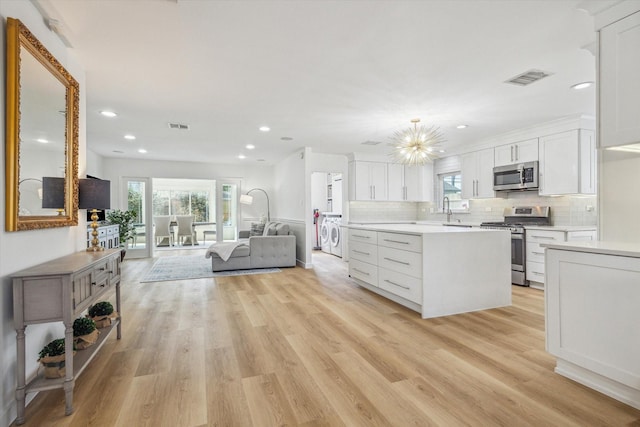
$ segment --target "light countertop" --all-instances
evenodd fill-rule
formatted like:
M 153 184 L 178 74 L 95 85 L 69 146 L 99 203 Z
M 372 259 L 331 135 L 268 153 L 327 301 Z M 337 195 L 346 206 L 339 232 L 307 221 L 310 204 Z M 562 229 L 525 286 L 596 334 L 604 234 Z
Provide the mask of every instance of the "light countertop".
M 541 246 L 550 249 L 573 251 L 607 255 L 631 257 L 640 258 L 640 243 L 619 242 L 609 241 L 581 241 L 579 242 L 571 242 L 557 243 L 541 244 Z
M 563 225 L 543 226 L 529 225 L 525 225 L 525 229 L 530 230 L 538 230 L 561 231 L 566 231 L 564 232 L 573 231 L 596 231 L 598 227 L 594 226 L 587 226 L 589 225 L 581 226 Z
M 472 228 L 468 226 L 449 226 L 425 224 L 400 224 L 396 223 L 390 224 L 381 224 L 351 224 L 344 226 L 348 228 L 370 230 L 374 231 L 393 232 L 411 234 L 453 233 L 462 233 L 493 232 L 509 232 L 505 230 L 497 230 L 483 229 L 475 227 Z

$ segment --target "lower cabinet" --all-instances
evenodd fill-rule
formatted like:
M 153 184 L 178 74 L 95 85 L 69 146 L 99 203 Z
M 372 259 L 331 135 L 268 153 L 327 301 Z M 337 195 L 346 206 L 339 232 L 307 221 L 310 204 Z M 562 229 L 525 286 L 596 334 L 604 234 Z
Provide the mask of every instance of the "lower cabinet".
M 350 276 L 399 298 L 393 298 L 395 301 L 417 310 L 422 303 L 423 282 L 422 277 L 422 236 L 416 235 L 350 229 L 348 234 L 349 240 L 349 272 Z
M 545 277 L 545 251 L 541 244 L 558 243 L 572 241 L 583 241 L 596 240 L 596 229 L 591 230 L 581 230 L 577 231 L 559 230 L 526 229 L 526 278 L 529 282 L 531 287 L 539 289 L 544 289 Z

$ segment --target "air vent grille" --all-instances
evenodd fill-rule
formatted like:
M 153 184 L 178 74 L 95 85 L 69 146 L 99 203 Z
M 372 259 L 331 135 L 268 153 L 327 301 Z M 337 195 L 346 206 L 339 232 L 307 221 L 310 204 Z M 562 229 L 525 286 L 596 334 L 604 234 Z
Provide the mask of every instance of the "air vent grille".
M 172 129 L 185 130 L 189 130 L 189 125 L 178 123 L 168 123 L 169 128 Z
M 363 145 L 368 145 L 373 146 L 378 145 L 382 143 L 381 141 L 376 141 L 368 140 L 361 143 Z
M 551 75 L 552 74 L 539 70 L 530 70 L 526 72 L 512 78 L 504 82 L 521 86 L 525 86 L 540 80 Z

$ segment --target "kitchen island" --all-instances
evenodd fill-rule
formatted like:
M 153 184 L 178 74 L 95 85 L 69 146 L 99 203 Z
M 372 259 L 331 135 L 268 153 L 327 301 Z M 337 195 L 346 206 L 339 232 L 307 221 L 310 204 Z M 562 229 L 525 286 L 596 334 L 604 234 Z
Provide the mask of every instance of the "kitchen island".
M 545 318 L 547 351 L 556 357 L 556 372 L 623 402 L 640 410 L 640 312 L 638 305 L 640 298 L 640 243 L 592 241 L 544 244 L 546 260 Z
M 420 313 L 423 319 L 511 305 L 511 240 L 510 231 L 414 224 L 350 224 L 345 226 L 348 230 L 347 235 L 349 274 L 358 284 L 368 289 Z

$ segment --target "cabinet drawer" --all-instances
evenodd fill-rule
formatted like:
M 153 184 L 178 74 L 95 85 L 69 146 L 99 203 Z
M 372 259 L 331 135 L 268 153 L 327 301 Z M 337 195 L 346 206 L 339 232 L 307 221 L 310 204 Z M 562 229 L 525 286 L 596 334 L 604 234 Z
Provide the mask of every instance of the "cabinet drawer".
M 412 252 L 380 246 L 378 248 L 378 266 L 382 268 L 402 273 L 417 278 L 422 278 L 422 253 Z
M 357 259 L 349 259 L 349 275 L 352 277 L 377 287 L 378 285 L 378 270 L 377 266 L 356 260 Z
M 349 245 L 349 258 L 354 259 L 361 261 L 371 264 L 377 264 L 377 252 L 378 247 L 372 244 L 362 243 L 358 241 L 352 241 Z
M 422 235 L 413 235 L 382 232 L 378 232 L 378 245 L 381 246 L 399 249 L 416 252 L 422 252 Z
M 589 241 L 596 240 L 596 231 L 572 231 L 567 233 L 567 241 Z
M 549 243 L 564 242 L 565 240 L 565 235 L 564 231 L 537 230 L 526 230 L 526 236 L 527 242 Z
M 352 242 L 360 242 L 372 244 L 377 244 L 377 233 L 376 231 L 356 229 L 349 229 L 349 234 L 348 232 L 350 246 Z
M 526 262 L 526 279 L 532 281 L 544 283 L 545 281 L 545 264 L 537 262 Z
M 398 272 L 380 268 L 378 274 L 378 282 L 380 288 L 420 305 L 422 304 L 422 280 L 417 278 L 406 275 Z
M 534 262 L 544 263 L 545 258 L 544 257 L 544 248 L 539 245 L 541 244 L 537 242 L 527 241 L 526 246 L 527 251 L 526 254 L 526 260 Z
M 73 308 L 75 312 L 81 311 L 84 305 L 88 306 L 91 300 L 93 279 L 94 274 L 93 270 L 88 270 L 81 273 L 73 279 L 73 287 L 72 291 L 73 295 Z

